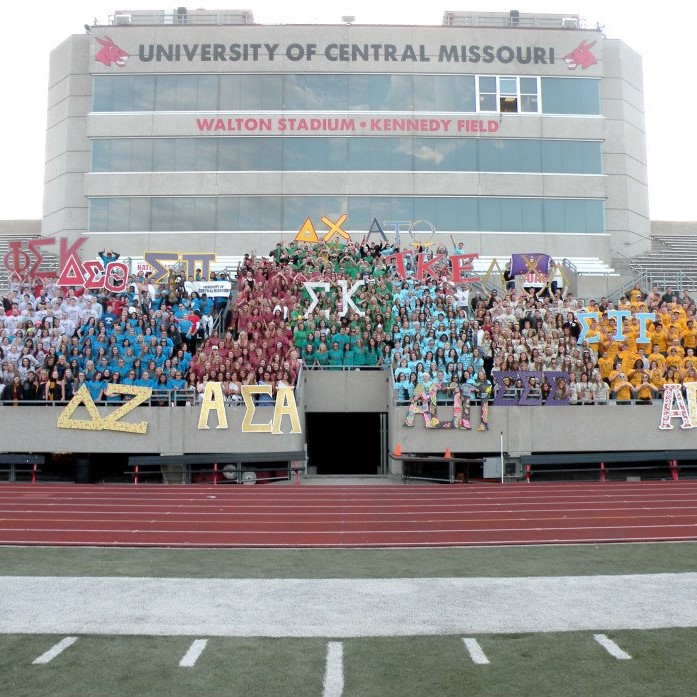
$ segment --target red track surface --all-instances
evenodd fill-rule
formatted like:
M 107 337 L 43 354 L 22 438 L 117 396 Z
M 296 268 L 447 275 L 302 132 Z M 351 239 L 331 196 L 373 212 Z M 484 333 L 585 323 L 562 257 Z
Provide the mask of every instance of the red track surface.
M 0 486 L 0 544 L 35 545 L 209 547 L 399 547 L 670 540 L 697 540 L 697 481 L 671 482 L 652 483 L 409 485 L 381 486 L 262 486 L 210 485 L 172 486 L 150 485 L 49 485 L 9 484 Z

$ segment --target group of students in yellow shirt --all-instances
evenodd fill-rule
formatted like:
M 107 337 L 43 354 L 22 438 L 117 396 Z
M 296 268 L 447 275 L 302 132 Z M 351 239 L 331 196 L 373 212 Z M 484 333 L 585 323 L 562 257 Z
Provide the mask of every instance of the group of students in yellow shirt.
M 647 403 L 662 393 L 665 384 L 681 384 L 697 381 L 697 324 L 692 311 L 688 312 L 680 303 L 666 303 L 656 311 L 656 320 L 648 323 L 646 334 L 648 341 L 640 343 L 640 323 L 634 312 L 648 312 L 640 292 L 634 293 L 630 291 L 628 300 L 616 309 L 633 311 L 632 316 L 623 320 L 623 340 L 615 340 L 616 320 L 600 313 L 598 322 L 590 321 L 587 338 L 598 336 L 598 341 L 588 345 L 598 353 L 597 366 L 603 379 L 608 383 L 616 399 L 621 402 L 627 402 L 633 399 Z M 586 311 L 599 311 L 592 304 Z

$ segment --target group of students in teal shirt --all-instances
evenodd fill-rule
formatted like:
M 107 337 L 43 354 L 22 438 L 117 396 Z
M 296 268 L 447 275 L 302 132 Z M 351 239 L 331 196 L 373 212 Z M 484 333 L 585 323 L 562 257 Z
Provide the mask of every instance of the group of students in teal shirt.
M 373 342 L 366 347 L 360 337 L 352 339 L 357 334 L 351 335 L 342 334 L 334 336 L 329 341 L 321 333 L 318 340 L 310 333 L 302 346 L 302 356 L 305 366 L 309 368 L 316 367 L 370 367 L 380 365 L 382 361 L 382 355 L 378 346 Z

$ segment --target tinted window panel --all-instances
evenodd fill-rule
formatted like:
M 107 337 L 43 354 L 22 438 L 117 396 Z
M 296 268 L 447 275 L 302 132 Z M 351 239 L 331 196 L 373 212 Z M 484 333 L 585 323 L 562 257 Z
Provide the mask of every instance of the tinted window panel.
M 542 113 L 559 114 L 577 114 L 600 115 L 600 80 L 584 78 L 549 78 L 545 77 L 541 79 L 542 99 Z
M 442 111 L 475 112 L 475 77 L 463 75 L 321 75 L 289 74 L 285 75 L 101 75 L 93 77 L 93 107 L 95 111 L 206 110 L 349 110 Z M 546 77 L 541 79 L 543 113 L 600 115 L 599 80 L 587 78 L 558 78 Z M 479 76 L 480 110 L 496 111 L 496 76 Z M 524 111 L 534 111 L 536 105 L 537 79 L 520 78 L 521 104 Z M 509 85 L 511 94 L 515 94 L 513 78 L 501 78 L 502 89 Z
M 205 171 L 461 171 L 601 174 L 600 142 L 591 141 L 553 141 L 530 139 L 395 137 L 354 137 L 227 137 L 136 139 L 101 139 L 93 141 L 92 172 Z
M 229 196 L 225 197 L 146 197 L 89 199 L 89 231 L 99 232 L 140 231 L 178 231 L 297 230 L 308 215 L 317 222 L 323 215 L 335 221 L 345 212 L 349 217 L 348 229 L 367 229 L 374 217 L 381 221 L 394 220 L 421 220 L 430 222 L 440 231 L 595 233 L 604 233 L 603 200 L 452 197 L 287 196 Z M 426 239 L 430 228 L 422 223 L 417 226 L 419 239 Z
M 112 140 L 102 139 L 91 141 L 91 172 L 97 172 L 114 171 L 112 168 L 111 148 Z

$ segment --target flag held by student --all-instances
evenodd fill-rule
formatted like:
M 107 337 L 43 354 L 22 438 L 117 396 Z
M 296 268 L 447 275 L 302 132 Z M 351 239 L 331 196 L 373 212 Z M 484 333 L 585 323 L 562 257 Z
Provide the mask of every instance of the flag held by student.
M 549 255 L 537 253 L 527 253 L 523 254 L 511 254 L 511 273 L 515 276 L 523 276 L 529 274 L 535 274 L 544 277 L 547 275 L 551 258 Z

